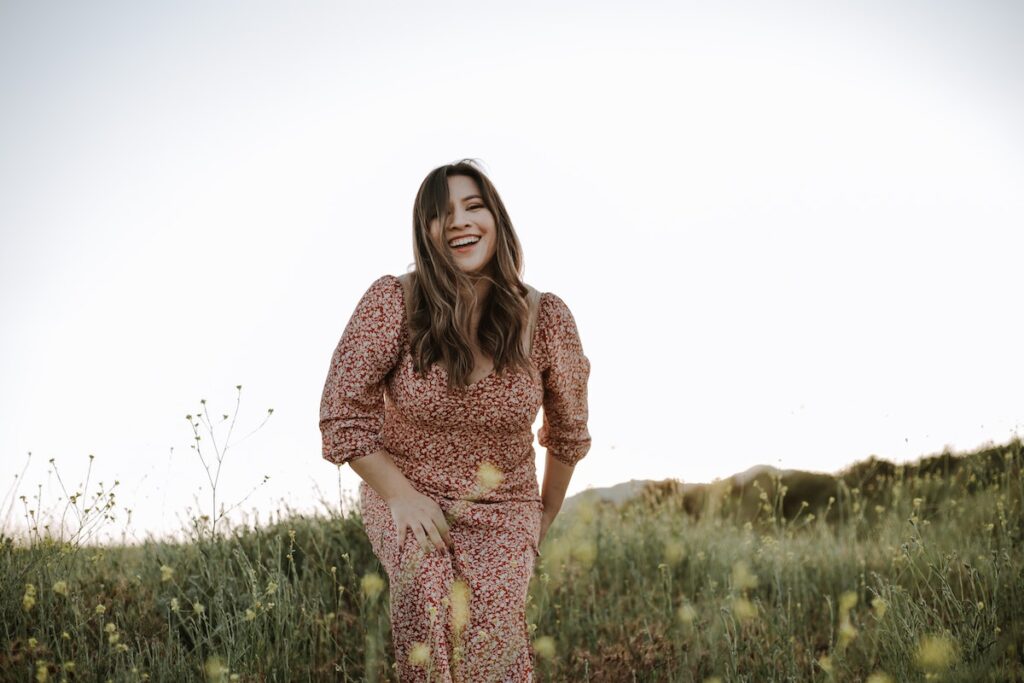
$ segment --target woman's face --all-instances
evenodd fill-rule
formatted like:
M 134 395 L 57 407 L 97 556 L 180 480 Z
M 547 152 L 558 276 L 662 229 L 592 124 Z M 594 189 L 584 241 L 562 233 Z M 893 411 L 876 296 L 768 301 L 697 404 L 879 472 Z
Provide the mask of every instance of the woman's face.
M 458 267 L 465 273 L 481 273 L 493 259 L 496 249 L 496 226 L 494 216 L 484 203 L 480 189 L 472 177 L 456 175 L 447 177 L 449 191 L 448 224 L 442 228 L 440 218 L 434 218 L 430 223 L 430 237 L 440 249 L 449 249 Z M 478 238 L 474 244 L 459 248 L 453 248 L 452 241 L 457 244 L 469 241 L 470 237 Z

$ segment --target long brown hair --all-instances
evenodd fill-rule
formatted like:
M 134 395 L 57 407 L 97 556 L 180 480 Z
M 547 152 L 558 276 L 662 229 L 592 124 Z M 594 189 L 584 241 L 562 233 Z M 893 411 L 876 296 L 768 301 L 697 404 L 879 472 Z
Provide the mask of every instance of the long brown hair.
M 407 303 L 411 351 L 416 372 L 420 373 L 441 358 L 447 371 L 449 391 L 466 387 L 475 364 L 472 347 L 477 345 L 483 353 L 493 358 L 495 375 L 502 376 L 506 370 L 519 368 L 531 374 L 536 371 L 522 343 L 528 320 L 527 288 L 521 279 L 523 268 L 522 248 L 505 207 L 495 187 L 472 158 L 434 168 L 423 180 L 415 198 L 413 212 L 413 235 L 415 270 L 411 275 L 410 299 Z M 481 273 L 468 275 L 458 267 L 444 240 L 439 245 L 430 238 L 431 220 L 438 218 L 443 226 L 447 225 L 449 200 L 448 179 L 452 176 L 466 176 L 475 180 L 480 189 L 484 203 L 494 217 L 496 248 L 493 258 Z M 478 304 L 474 282 L 481 277 L 491 282 L 487 297 L 483 303 L 475 343 L 470 343 L 473 311 Z

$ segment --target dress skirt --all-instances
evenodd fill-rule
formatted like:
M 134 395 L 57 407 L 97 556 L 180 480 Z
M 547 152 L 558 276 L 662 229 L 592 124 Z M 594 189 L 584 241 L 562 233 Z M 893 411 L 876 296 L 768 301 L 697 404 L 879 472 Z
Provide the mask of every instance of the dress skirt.
M 360 504 L 364 526 L 374 552 L 388 574 L 390 590 L 390 616 L 399 680 L 445 682 L 523 682 L 532 680 L 533 656 L 525 613 L 527 593 L 538 550 L 542 505 L 536 502 L 481 503 L 462 500 L 436 499 L 447 519 L 454 548 L 424 550 L 409 528 L 401 548 L 389 505 L 365 481 L 360 484 Z

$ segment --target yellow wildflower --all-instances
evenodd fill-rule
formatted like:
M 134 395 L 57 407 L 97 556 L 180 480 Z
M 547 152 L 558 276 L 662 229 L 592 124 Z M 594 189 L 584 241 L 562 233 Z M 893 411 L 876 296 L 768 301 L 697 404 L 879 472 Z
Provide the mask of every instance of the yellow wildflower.
M 109 622 L 105 624 L 104 631 L 109 634 L 114 632 L 118 629 L 114 623 Z
M 245 620 L 250 621 L 254 620 L 257 616 L 255 611 L 251 608 L 247 608 L 245 612 Z
M 682 543 L 675 539 L 671 539 L 666 541 L 664 549 L 664 559 L 671 565 L 677 564 L 686 556 L 686 548 Z
M 52 589 L 54 593 L 61 595 L 66 597 L 68 593 L 68 589 L 66 581 L 62 580 L 54 582 Z
M 34 606 L 36 602 L 36 589 L 34 584 L 28 583 L 25 586 L 25 592 L 23 596 L 22 606 L 24 611 L 30 611 Z
M 35 678 L 38 683 L 45 683 L 48 679 L 48 666 L 44 660 L 38 660 L 36 663 L 36 674 Z
M 868 676 L 864 683 L 894 683 L 891 677 L 885 673 L 880 671 L 877 671 Z
M 430 648 L 426 643 L 420 642 L 415 642 L 412 647 L 409 653 L 408 660 L 413 666 L 424 667 L 430 662 Z
M 697 615 L 695 608 L 691 604 L 687 603 L 679 607 L 677 614 L 678 619 L 683 623 L 687 625 L 691 625 L 695 619 Z
M 920 639 L 915 655 L 916 664 L 925 672 L 936 673 L 946 670 L 956 659 L 956 655 L 953 642 L 944 635 L 938 635 L 926 634 Z
M 857 592 L 848 590 L 842 593 L 839 601 L 840 613 L 846 613 L 856 605 L 858 598 Z
M 877 619 L 881 619 L 884 615 L 886 611 L 887 605 L 886 601 L 879 596 L 875 596 L 871 603 L 873 611 Z
M 363 592 L 367 599 L 372 601 L 377 598 L 382 591 L 385 585 L 384 581 L 376 572 L 369 572 L 362 577 L 361 586 Z
M 38 644 L 38 640 L 34 637 L 30 637 L 28 640 L 28 645 L 30 650 L 34 650 L 37 646 Z
M 203 604 L 199 602 L 194 602 L 192 606 L 193 610 L 197 615 L 201 615 L 205 612 L 205 608 Z
M 276 581 L 269 581 L 265 590 L 265 594 L 269 596 L 277 592 L 279 585 Z
M 838 645 L 840 649 L 844 649 L 847 645 L 855 639 L 858 633 L 857 629 L 851 624 L 848 617 L 844 617 L 839 626 L 839 634 Z
M 470 587 L 467 581 L 461 578 L 453 581 L 450 591 L 450 618 L 453 631 L 457 633 L 462 631 L 469 620 Z
M 106 611 L 106 607 L 102 604 L 97 604 L 95 608 L 95 614 L 99 615 L 103 615 Z
M 207 681 L 219 683 L 225 680 L 230 670 L 224 664 L 221 658 L 216 655 L 212 655 L 205 660 L 204 671 Z
M 172 612 L 178 612 L 180 608 L 179 602 L 177 598 L 172 598 L 170 602 L 170 608 Z
M 63 669 L 67 672 L 75 672 L 75 662 L 70 660 L 69 661 L 65 661 L 63 665 Z
M 162 565 L 160 568 L 162 582 L 167 582 L 172 580 L 174 575 L 174 568 L 168 565 Z
M 745 598 L 739 597 L 732 600 L 732 610 L 734 615 L 742 622 L 748 622 L 757 616 L 757 610 L 755 605 Z
M 504 477 L 503 473 L 495 465 L 488 461 L 484 461 L 479 465 L 476 476 L 478 484 L 487 491 L 496 488 L 502 481 Z
M 550 660 L 554 658 L 555 654 L 555 642 L 553 638 L 545 635 L 538 638 L 533 641 L 533 648 L 537 655 Z
M 754 589 L 758 584 L 758 579 L 756 575 L 752 573 L 747 563 L 743 560 L 739 560 L 733 565 L 732 572 L 732 579 L 734 587 L 740 590 Z

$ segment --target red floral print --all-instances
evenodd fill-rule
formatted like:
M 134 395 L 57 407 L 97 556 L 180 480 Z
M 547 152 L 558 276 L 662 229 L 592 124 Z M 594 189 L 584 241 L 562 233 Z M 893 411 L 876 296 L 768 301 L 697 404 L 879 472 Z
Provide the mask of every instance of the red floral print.
M 533 660 L 525 618 L 526 593 L 533 571 L 543 508 L 538 487 L 532 426 L 540 408 L 545 409 L 537 440 L 554 457 L 572 466 L 589 452 L 587 385 L 591 365 L 583 351 L 574 318 L 564 301 L 552 292 L 541 293 L 530 356 L 540 376 L 517 371 L 498 376 L 494 371 L 458 393 L 447 390 L 447 370 L 434 363 L 421 378 L 414 374 L 402 283 L 395 275 L 383 275 L 372 283 L 359 301 L 332 356 L 319 410 L 324 459 L 340 465 L 384 448 L 413 486 L 438 502 L 448 521 L 454 549 L 424 551 L 409 531 L 401 548 L 389 506 L 365 481 L 360 483 L 360 511 L 371 545 L 389 577 L 392 633 L 400 681 L 531 681 Z

